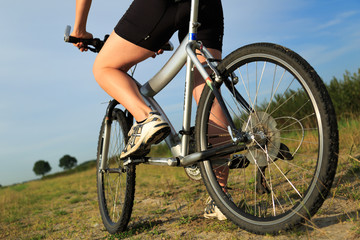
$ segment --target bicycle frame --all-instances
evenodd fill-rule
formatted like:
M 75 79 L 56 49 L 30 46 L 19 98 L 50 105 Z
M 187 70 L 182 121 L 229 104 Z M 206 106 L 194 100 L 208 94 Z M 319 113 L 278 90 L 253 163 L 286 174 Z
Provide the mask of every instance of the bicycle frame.
M 202 43 L 197 41 L 196 37 L 197 33 L 197 28 L 201 25 L 197 21 L 199 0 L 191 0 L 191 14 L 189 28 L 189 33 L 179 46 L 171 57 L 163 67 L 148 81 L 143 86 L 135 80 L 146 103 L 153 109 L 159 112 L 169 124 L 171 129 L 171 133 L 165 140 L 172 153 L 173 158 L 148 158 L 127 160 L 124 164 L 135 163 L 146 163 L 156 165 L 179 166 L 187 166 L 195 163 L 200 160 L 206 159 L 215 154 L 224 156 L 236 151 L 244 150 L 244 146 L 238 145 L 239 142 L 244 141 L 244 137 L 240 133 L 235 136 L 231 129 L 236 129 L 230 115 L 215 84 L 208 73 L 198 59 L 195 52 L 198 51 L 207 59 L 207 65 L 214 73 L 216 82 L 221 83 L 221 78 L 216 69 L 217 63 L 209 60 L 214 58 Z M 205 151 L 188 154 L 189 148 L 191 113 L 194 65 L 195 66 L 207 84 L 213 91 L 223 110 L 229 124 L 229 132 L 233 139 L 233 143 L 225 145 Z M 183 126 L 182 133 L 184 133 L 180 139 L 176 131 L 163 110 L 153 97 L 163 89 L 178 73 L 186 62 L 185 92 L 183 114 Z M 104 137 L 105 149 L 108 149 L 109 137 L 111 122 L 107 122 Z M 114 99 L 109 105 L 107 112 L 107 117 L 105 121 L 111 121 L 111 114 L 112 110 L 118 103 Z M 103 152 L 102 157 L 102 161 L 103 165 L 106 161 L 107 152 Z M 101 169 L 105 169 L 102 165 Z

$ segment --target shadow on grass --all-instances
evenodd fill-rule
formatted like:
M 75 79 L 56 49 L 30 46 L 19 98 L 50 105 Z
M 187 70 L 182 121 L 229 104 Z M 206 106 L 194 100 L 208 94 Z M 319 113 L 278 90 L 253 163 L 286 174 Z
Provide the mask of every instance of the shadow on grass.
M 312 221 L 318 228 L 323 228 L 340 223 L 346 221 L 352 221 L 358 218 L 360 214 L 360 209 L 354 211 L 346 213 L 334 215 L 335 216 L 317 218 Z
M 360 209 L 354 211 L 346 213 L 338 214 L 331 216 L 327 216 L 311 219 L 310 221 L 306 221 L 303 225 L 298 226 L 291 230 L 293 232 L 303 232 L 301 233 L 309 232 L 309 233 L 317 231 L 324 228 L 338 224 L 342 222 L 351 221 L 357 221 L 358 218 L 360 213 Z
M 165 224 L 169 225 L 176 224 L 171 226 L 187 225 L 195 223 L 200 219 L 197 215 L 183 215 L 185 216 L 172 218 L 165 220 L 139 220 L 130 224 L 129 225 L 126 231 L 112 235 L 109 235 L 107 239 L 123 239 L 128 238 L 135 237 L 144 233 L 148 236 L 146 237 L 152 236 L 155 238 L 167 232 L 159 227 Z
M 164 221 L 158 220 L 152 220 L 150 221 L 140 221 L 129 225 L 126 231 L 112 235 L 107 239 L 123 239 L 131 237 L 135 235 L 138 235 L 145 232 L 153 232 L 154 236 L 160 234 L 165 231 L 160 231 L 156 229 L 156 227 L 162 225 Z

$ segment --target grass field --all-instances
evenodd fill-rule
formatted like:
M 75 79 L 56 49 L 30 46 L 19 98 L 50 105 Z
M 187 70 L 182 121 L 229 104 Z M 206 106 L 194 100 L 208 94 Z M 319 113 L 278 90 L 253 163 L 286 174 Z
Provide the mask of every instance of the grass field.
M 340 141 L 340 152 L 338 169 L 331 194 L 320 210 L 311 221 L 297 228 L 277 236 L 260 236 L 243 231 L 229 221 L 223 221 L 207 220 L 202 217 L 204 205 L 207 195 L 203 184 L 190 181 L 185 174 L 182 168 L 157 167 L 153 166 L 138 166 L 135 202 L 132 217 L 127 231 L 116 235 L 111 235 L 106 232 L 102 224 L 97 203 L 95 168 L 76 173 L 5 187 L 0 189 L 0 239 L 360 239 L 360 163 L 359 159 L 360 151 L 360 119 L 355 120 L 339 122 Z

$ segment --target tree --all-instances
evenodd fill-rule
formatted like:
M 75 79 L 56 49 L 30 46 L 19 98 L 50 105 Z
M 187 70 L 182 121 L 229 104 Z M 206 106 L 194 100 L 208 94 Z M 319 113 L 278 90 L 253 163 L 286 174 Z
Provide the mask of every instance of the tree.
M 360 89 L 360 67 L 357 73 L 352 74 L 348 71 L 345 72 L 342 79 L 333 78 L 327 88 L 331 97 L 337 116 L 341 118 L 342 117 L 355 116 L 360 113 L 360 103 L 359 105 L 360 97 L 359 93 Z
M 67 170 L 72 168 L 76 166 L 77 164 L 77 160 L 76 158 L 69 155 L 64 155 L 59 161 L 59 167 L 61 167 L 65 169 L 63 170 Z
M 44 176 L 47 173 L 51 171 L 51 167 L 49 163 L 43 160 L 41 160 L 37 161 L 34 165 L 33 170 L 34 171 L 36 175 L 40 175 Z

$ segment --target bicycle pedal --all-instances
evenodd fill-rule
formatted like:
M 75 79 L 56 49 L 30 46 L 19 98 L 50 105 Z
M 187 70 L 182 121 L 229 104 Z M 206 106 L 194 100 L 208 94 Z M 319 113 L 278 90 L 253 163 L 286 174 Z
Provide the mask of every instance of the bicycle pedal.
M 144 158 L 134 159 L 130 158 L 126 160 L 125 160 L 123 164 L 125 166 L 132 164 L 139 164 L 147 162 L 148 161 Z
M 230 169 L 245 168 L 250 164 L 250 161 L 243 155 L 234 155 L 232 160 L 228 163 L 228 165 Z
M 293 160 L 294 157 L 293 156 L 290 152 L 289 148 L 284 144 L 282 143 L 281 142 L 279 151 L 277 157 L 278 158 L 284 160 Z
M 269 187 L 265 178 L 265 172 L 266 166 L 262 167 L 260 167 L 257 171 L 256 192 L 257 191 L 258 194 L 267 194 L 271 193 Z

